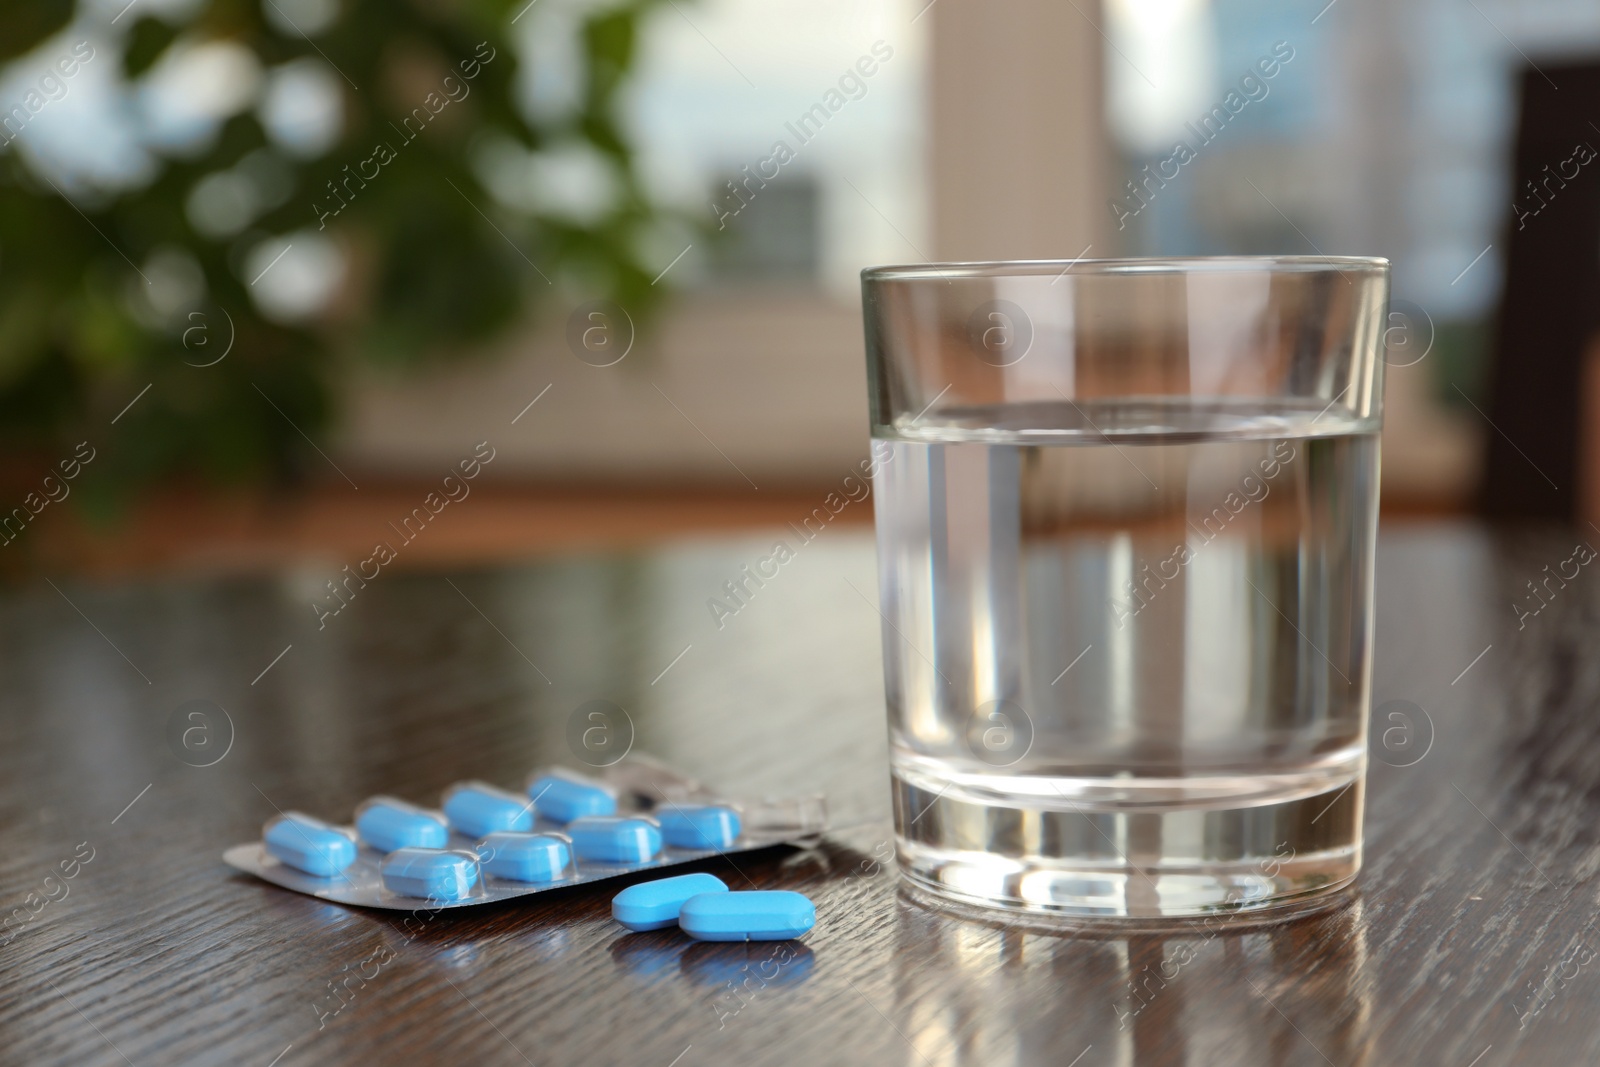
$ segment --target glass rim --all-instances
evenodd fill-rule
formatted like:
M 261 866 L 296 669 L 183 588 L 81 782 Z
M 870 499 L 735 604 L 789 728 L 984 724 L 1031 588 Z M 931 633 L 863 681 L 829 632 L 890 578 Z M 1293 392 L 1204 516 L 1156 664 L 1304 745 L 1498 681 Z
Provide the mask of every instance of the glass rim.
M 1382 273 L 1390 269 L 1390 261 L 1383 257 L 1305 255 L 1135 257 L 1061 260 L 1012 260 L 882 265 L 861 270 L 862 282 L 903 280 L 1039 276 L 1074 274 L 1099 275 L 1130 275 L 1268 272 L 1272 273 L 1359 272 Z

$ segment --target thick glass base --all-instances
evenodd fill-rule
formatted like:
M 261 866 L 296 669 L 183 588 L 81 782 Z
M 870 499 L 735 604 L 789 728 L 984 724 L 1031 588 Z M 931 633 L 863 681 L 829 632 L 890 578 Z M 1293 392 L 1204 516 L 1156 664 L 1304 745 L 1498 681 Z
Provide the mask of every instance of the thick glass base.
M 1283 918 L 1304 911 L 1352 883 L 1359 868 L 1364 767 L 1335 786 L 1263 804 L 1258 794 L 1247 807 L 1210 794 L 1175 810 L 1153 810 L 1146 804 L 1082 799 L 1081 779 L 1053 802 L 1043 802 L 1032 777 L 1026 797 L 995 798 L 998 776 L 977 797 L 967 783 L 930 781 L 926 761 L 915 767 L 896 766 L 893 782 L 899 863 L 914 897 L 927 894 L 954 905 L 994 910 L 997 914 L 1082 924 L 1152 921 L 1223 914 L 1283 912 Z

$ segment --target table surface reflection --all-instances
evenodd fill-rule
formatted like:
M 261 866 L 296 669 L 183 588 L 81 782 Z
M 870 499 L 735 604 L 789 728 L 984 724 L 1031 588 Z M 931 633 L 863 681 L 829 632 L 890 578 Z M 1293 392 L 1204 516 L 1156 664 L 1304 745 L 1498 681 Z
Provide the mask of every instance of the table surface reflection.
M 1600 593 L 1589 568 L 1533 599 L 1527 583 L 1555 573 L 1584 535 L 1444 524 L 1386 529 L 1379 542 L 1377 650 L 1366 864 L 1357 892 L 1338 910 L 1274 926 L 1126 936 L 1061 935 L 959 921 L 909 903 L 881 863 L 890 833 L 871 537 L 838 529 L 804 546 L 730 616 L 706 604 L 771 549 L 772 538 L 684 543 L 633 556 L 552 558 L 516 568 L 444 574 L 384 573 L 334 599 L 317 568 L 264 578 L 170 579 L 98 585 L 57 576 L 12 584 L 0 597 L 4 853 L 0 1061 L 35 1064 L 627 1063 L 674 1067 L 719 1063 L 1298 1065 L 1584 1063 L 1600 1060 L 1600 964 L 1594 963 L 1600 786 Z M 555 891 L 401 927 L 402 915 L 323 904 L 232 872 L 219 856 L 282 807 L 343 820 L 361 798 L 385 791 L 430 804 L 451 781 L 476 776 L 513 787 L 537 763 L 567 763 L 570 713 L 597 698 L 628 710 L 635 744 L 735 796 L 826 791 L 839 829 L 812 851 L 778 850 L 699 865 L 735 885 L 800 889 L 816 899 L 820 923 L 799 949 L 692 943 L 674 931 L 628 935 L 609 920 L 610 888 Z M 174 711 L 196 699 L 222 707 L 209 766 L 175 740 Z

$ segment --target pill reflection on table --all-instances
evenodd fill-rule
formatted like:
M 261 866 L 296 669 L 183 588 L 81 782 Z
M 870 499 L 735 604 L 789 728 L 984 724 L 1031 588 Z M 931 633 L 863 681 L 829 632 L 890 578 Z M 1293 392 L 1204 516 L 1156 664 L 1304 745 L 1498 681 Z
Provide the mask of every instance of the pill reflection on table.
M 680 975 L 697 985 L 724 989 L 738 988 L 749 979 L 759 983 L 761 989 L 793 988 L 808 980 L 814 968 L 816 957 L 804 941 L 792 940 L 730 942 L 687 940 L 688 947 L 676 954 Z

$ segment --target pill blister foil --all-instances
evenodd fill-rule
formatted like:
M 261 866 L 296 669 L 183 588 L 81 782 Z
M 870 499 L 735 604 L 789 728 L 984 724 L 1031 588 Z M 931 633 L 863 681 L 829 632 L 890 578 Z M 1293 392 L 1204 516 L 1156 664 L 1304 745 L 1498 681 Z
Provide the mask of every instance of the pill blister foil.
M 527 883 L 498 878 L 483 872 L 469 896 L 455 901 L 401 896 L 384 888 L 380 870 L 385 854 L 362 844 L 352 865 L 337 875 L 322 877 L 307 874 L 287 865 L 267 853 L 259 840 L 227 848 L 222 857 L 230 866 L 274 884 L 324 900 L 385 910 L 426 911 L 466 907 L 516 898 L 634 873 L 671 867 L 709 857 L 747 852 L 782 845 L 806 846 L 815 843 L 828 827 L 826 802 L 820 794 L 786 799 L 747 800 L 722 796 L 648 756 L 632 755 L 605 771 L 600 779 L 618 791 L 618 815 L 649 815 L 677 804 L 724 804 L 740 811 L 742 835 L 729 847 L 720 849 L 689 849 L 667 846 L 654 860 L 633 864 L 602 863 L 574 857 L 561 878 L 549 882 Z M 446 848 L 473 852 L 478 840 L 452 831 Z M 564 835 L 562 825 L 539 816 L 532 832 Z

